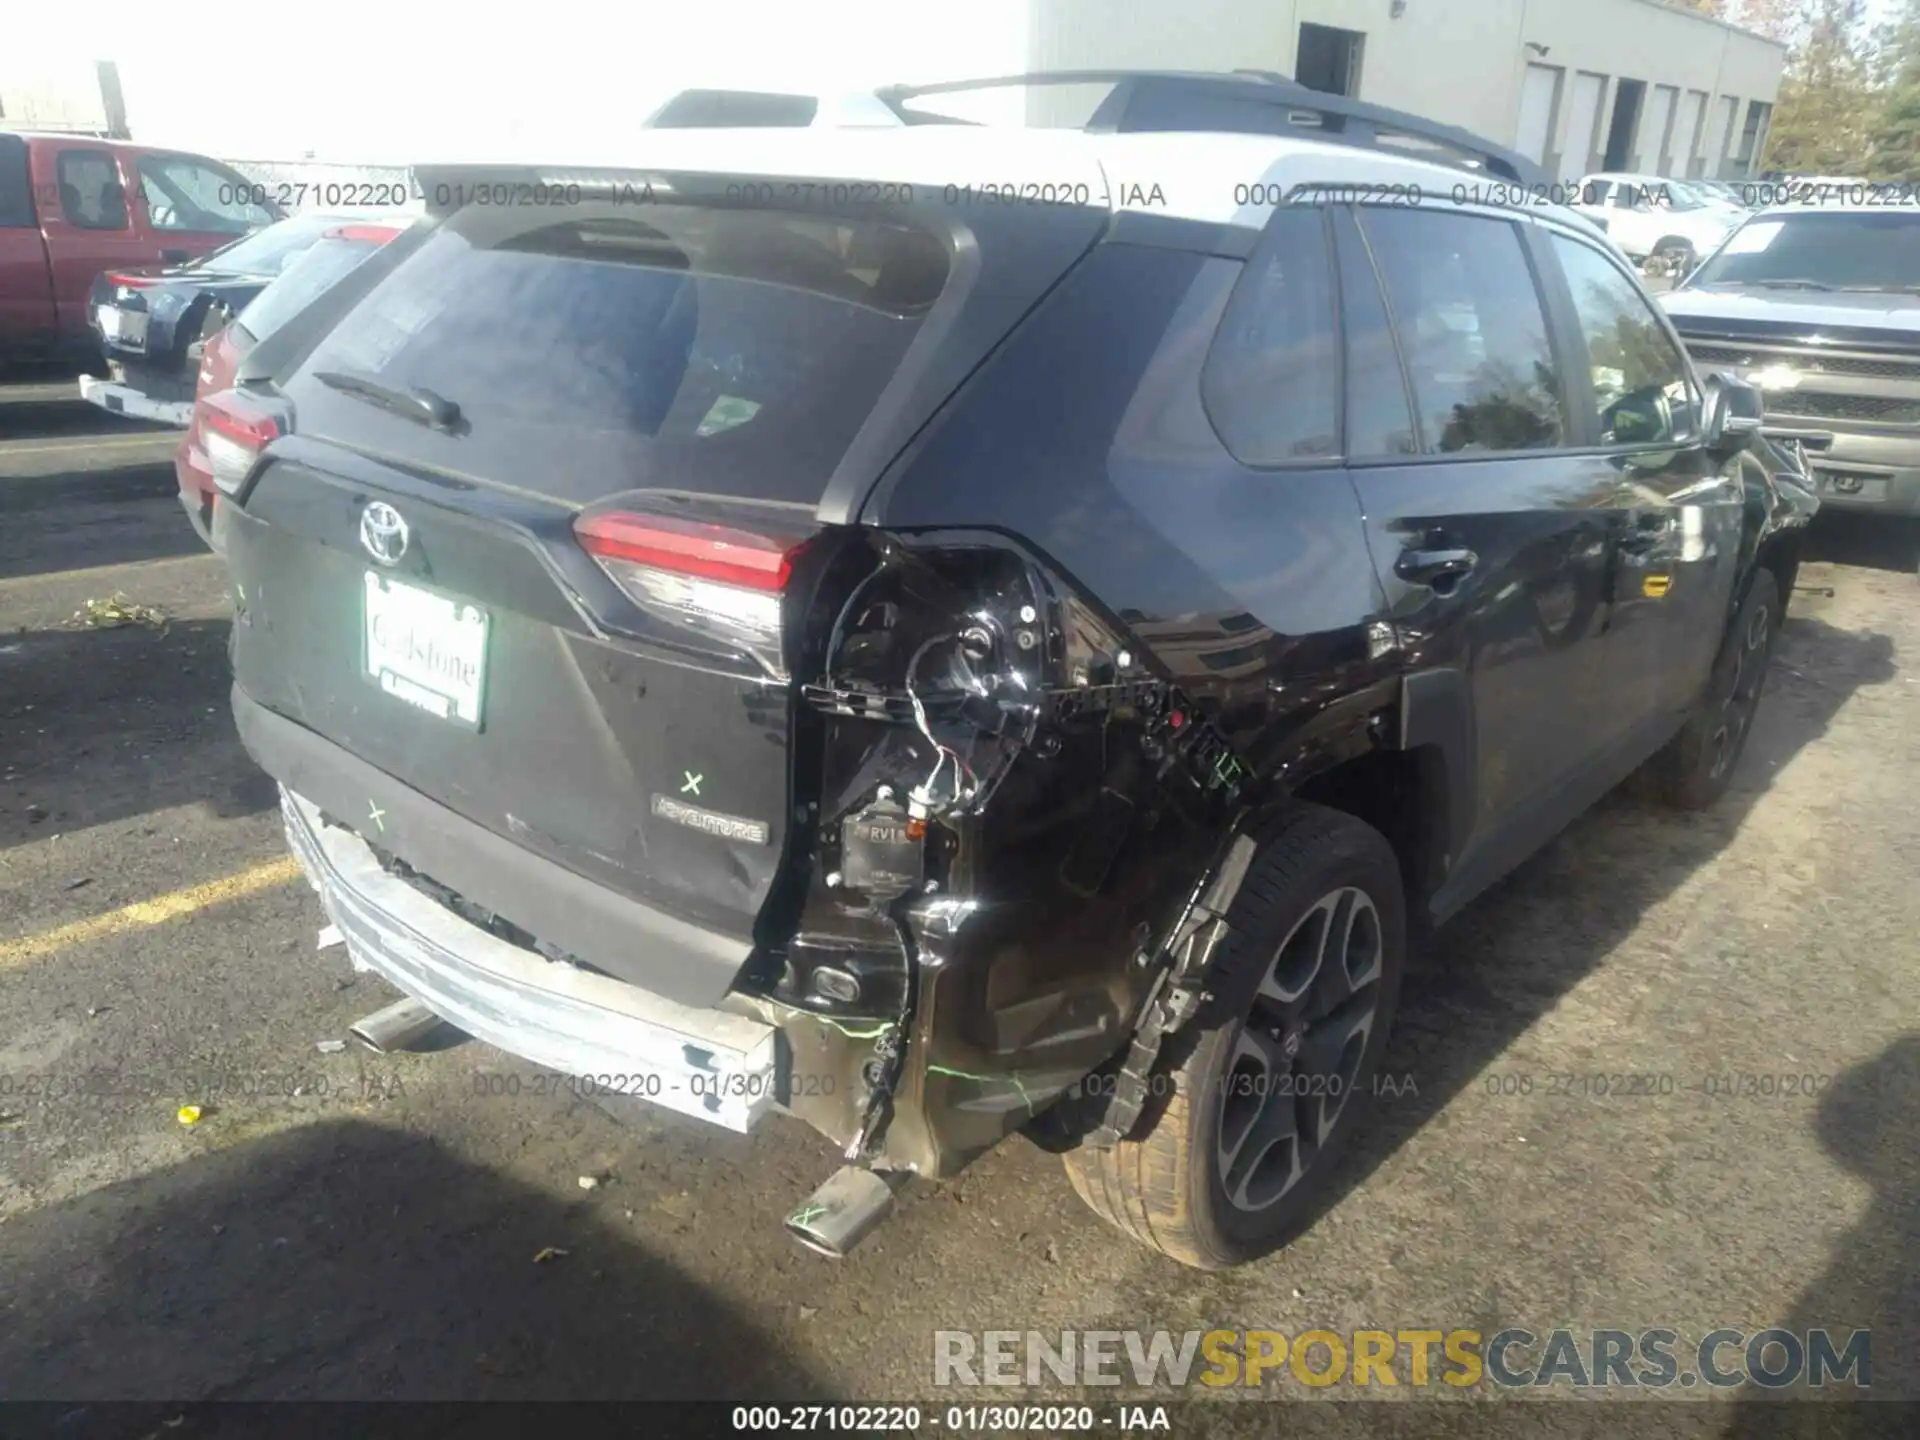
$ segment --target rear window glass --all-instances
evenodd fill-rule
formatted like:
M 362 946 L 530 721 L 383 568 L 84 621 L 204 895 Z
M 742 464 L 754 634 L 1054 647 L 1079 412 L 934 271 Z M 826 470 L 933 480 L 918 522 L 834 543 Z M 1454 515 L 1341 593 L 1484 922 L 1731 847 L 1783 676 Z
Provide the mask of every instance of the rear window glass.
M 815 504 L 947 281 L 946 247 L 931 234 L 897 223 L 754 210 L 608 205 L 570 210 L 563 219 L 525 209 L 472 207 L 451 219 L 388 276 L 322 341 L 295 377 L 303 430 L 380 444 L 417 461 L 578 500 L 646 487 Z M 430 430 L 314 379 L 339 371 L 397 390 L 427 389 L 461 407 L 461 423 L 450 432 Z
M 310 216 L 284 220 L 244 237 L 190 263 L 186 269 L 265 275 L 279 274 L 292 261 L 313 245 L 325 231 L 344 223 L 339 217 Z
M 236 321 L 255 341 L 264 340 L 379 249 L 381 244 L 368 240 L 323 239 L 293 257 L 279 275 L 241 312 Z

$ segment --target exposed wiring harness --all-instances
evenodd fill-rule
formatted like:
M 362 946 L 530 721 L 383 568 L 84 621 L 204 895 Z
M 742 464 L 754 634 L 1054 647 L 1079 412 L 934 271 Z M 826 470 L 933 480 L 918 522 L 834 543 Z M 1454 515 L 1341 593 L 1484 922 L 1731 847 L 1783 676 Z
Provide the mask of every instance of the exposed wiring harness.
M 978 777 L 957 752 L 939 740 L 933 733 L 925 706 L 914 684 L 919 665 L 929 651 L 938 645 L 959 639 L 956 635 L 947 634 L 925 641 L 915 650 L 906 667 L 904 686 L 918 730 L 934 748 L 936 753 L 933 766 L 927 777 L 909 792 L 910 812 L 916 808 L 932 812 L 965 804 L 979 789 Z M 953 794 L 943 802 L 936 787 L 949 760 L 954 768 Z M 975 676 L 973 687 L 982 697 L 988 693 Z

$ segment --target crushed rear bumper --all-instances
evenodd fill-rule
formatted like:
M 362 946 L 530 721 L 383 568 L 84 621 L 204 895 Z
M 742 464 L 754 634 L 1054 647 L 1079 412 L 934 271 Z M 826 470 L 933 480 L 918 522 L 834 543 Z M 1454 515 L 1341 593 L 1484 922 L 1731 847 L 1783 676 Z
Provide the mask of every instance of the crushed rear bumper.
M 317 806 L 282 787 L 282 805 L 289 841 L 356 964 L 376 972 L 468 1034 L 541 1065 L 581 1078 L 602 1091 L 636 1094 L 666 1108 L 737 1131 L 746 1132 L 777 1100 L 779 1037 L 774 1027 L 737 1014 L 690 1008 L 609 977 L 557 962 L 492 935 L 385 870 L 366 842 L 340 826 L 325 823 Z

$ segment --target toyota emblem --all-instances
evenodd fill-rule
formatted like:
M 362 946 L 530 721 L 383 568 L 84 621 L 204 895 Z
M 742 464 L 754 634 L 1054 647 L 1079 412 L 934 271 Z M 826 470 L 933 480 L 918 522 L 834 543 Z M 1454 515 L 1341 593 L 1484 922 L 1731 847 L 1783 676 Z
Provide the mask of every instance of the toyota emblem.
M 407 523 L 397 510 L 384 502 L 375 501 L 366 506 L 361 515 L 359 530 L 362 545 L 377 562 L 390 566 L 396 564 L 405 554 L 409 546 L 410 533 Z

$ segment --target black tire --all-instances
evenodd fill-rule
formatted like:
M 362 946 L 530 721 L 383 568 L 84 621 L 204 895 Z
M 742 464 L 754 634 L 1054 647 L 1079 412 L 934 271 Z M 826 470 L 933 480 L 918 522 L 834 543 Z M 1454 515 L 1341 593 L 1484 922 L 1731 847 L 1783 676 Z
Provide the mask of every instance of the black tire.
M 1083 1146 L 1063 1156 L 1074 1190 L 1097 1213 L 1133 1238 L 1190 1267 L 1222 1270 L 1282 1247 L 1314 1218 L 1347 1143 L 1365 1116 L 1397 1002 L 1405 962 L 1406 918 L 1400 870 L 1383 835 L 1351 816 L 1317 806 L 1299 805 L 1266 834 L 1229 917 L 1231 926 L 1201 1013 L 1170 1044 L 1155 1095 L 1133 1133 L 1109 1151 Z M 1340 971 L 1329 969 L 1330 949 L 1319 949 L 1312 973 L 1301 970 L 1303 948 L 1316 938 L 1340 937 Z M 1377 939 L 1378 968 L 1363 963 L 1357 976 L 1347 966 Z M 1364 1035 L 1354 1034 L 1361 1006 L 1372 1007 Z M 1250 1162 L 1244 1154 L 1258 1139 L 1261 1148 Z M 1291 1137 L 1266 1138 L 1292 1124 Z M 1284 1060 L 1286 1075 L 1264 1067 Z M 1297 1001 L 1282 998 L 1297 983 Z
M 1649 260 L 1660 259 L 1665 267 L 1670 267 L 1669 272 L 1677 277 L 1683 277 L 1690 272 L 1697 262 L 1697 253 L 1691 242 L 1679 236 L 1667 236 L 1656 242 Z
M 1700 699 L 1680 732 L 1645 766 L 1643 788 L 1665 804 L 1694 811 L 1712 806 L 1727 792 L 1757 711 L 1782 616 L 1778 584 L 1770 570 L 1755 570 L 1746 598 L 1728 629 Z

